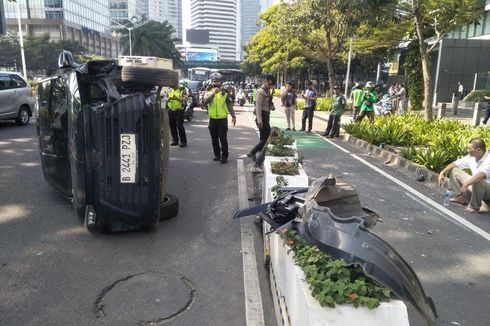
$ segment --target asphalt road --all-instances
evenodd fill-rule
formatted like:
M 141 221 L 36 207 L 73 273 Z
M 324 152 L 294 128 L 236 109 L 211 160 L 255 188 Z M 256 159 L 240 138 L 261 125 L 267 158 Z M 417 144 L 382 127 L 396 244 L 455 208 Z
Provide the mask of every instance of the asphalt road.
M 153 233 L 137 232 L 108 235 L 88 233 L 75 215 L 69 203 L 48 186 L 41 175 L 34 124 L 21 128 L 7 122 L 0 122 L 0 325 L 134 325 L 140 322 L 161 321 L 171 325 L 245 325 L 245 313 L 240 225 L 229 217 L 238 207 L 237 158 L 248 151 L 257 138 L 249 114 L 240 108 L 238 125 L 229 129 L 230 157 L 227 166 L 214 162 L 204 112 L 197 108 L 195 119 L 186 125 L 189 142 L 188 148 L 171 148 L 169 190 L 180 198 L 181 209 L 178 217 L 164 222 Z M 488 325 L 488 303 L 490 299 L 490 250 L 488 241 L 454 221 L 444 213 L 426 203 L 355 158 L 355 154 L 437 202 L 442 204 L 442 192 L 436 192 L 388 167 L 374 157 L 339 140 L 328 142 L 316 135 L 296 132 L 300 155 L 304 156 L 305 169 L 312 179 L 334 172 L 339 181 L 354 184 L 363 205 L 379 213 L 384 221 L 376 225 L 375 231 L 391 244 L 411 265 L 419 277 L 427 293 L 435 302 L 440 316 L 436 325 Z M 255 228 L 256 249 L 266 325 L 275 325 L 267 277 L 261 267 L 261 247 L 259 231 Z M 490 213 L 475 215 L 464 214 L 462 207 L 450 206 L 452 211 L 490 233 Z M 415 312 L 409 307 L 411 326 L 424 324 Z M 247 186 L 251 197 L 259 180 L 253 180 L 248 174 Z M 282 126 L 285 118 L 277 111 L 272 120 L 274 125 Z M 313 130 L 322 131 L 325 125 L 324 121 L 317 119 Z M 345 153 L 331 143 L 337 144 L 351 152 Z
M 246 114 L 239 112 L 239 125 L 229 129 L 230 156 L 228 165 L 214 162 L 205 111 L 197 108 L 194 120 L 185 124 L 189 141 L 188 148 L 171 148 L 169 191 L 180 198 L 180 211 L 177 217 L 161 223 L 155 232 L 133 232 L 110 235 L 88 233 L 75 215 L 70 202 L 58 194 L 44 181 L 41 170 L 34 123 L 22 128 L 10 122 L 0 122 L 0 325 L 132 325 L 158 323 L 169 325 L 207 325 L 246 326 L 240 224 L 230 218 L 238 208 L 237 157 L 245 153 L 257 137 Z M 258 266 L 260 272 L 266 325 L 276 325 L 266 277 L 260 260 Z M 261 259 L 260 230 L 254 226 L 258 255 Z

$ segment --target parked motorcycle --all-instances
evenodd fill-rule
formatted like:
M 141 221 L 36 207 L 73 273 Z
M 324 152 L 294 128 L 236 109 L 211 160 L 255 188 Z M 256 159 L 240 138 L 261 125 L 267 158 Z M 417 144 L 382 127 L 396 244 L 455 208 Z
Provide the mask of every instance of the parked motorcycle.
M 375 114 L 379 116 L 383 116 L 392 114 L 392 100 L 389 94 L 385 94 L 380 101 L 374 104 Z

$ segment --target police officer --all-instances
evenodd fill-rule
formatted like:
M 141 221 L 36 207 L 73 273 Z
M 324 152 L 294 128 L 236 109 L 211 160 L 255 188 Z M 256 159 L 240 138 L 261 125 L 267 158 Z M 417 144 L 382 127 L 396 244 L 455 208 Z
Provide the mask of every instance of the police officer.
M 209 120 L 209 124 L 208 126 L 212 141 L 214 156 L 214 161 L 221 161 L 221 163 L 227 163 L 228 155 L 229 155 L 227 138 L 228 124 L 228 112 L 232 117 L 232 122 L 234 126 L 236 123 L 236 118 L 232 103 L 227 92 L 221 88 L 222 75 L 218 73 L 214 73 L 211 75 L 212 85 L 212 89 L 205 94 L 204 104 L 207 109 Z
M 180 81 L 179 86 L 174 87 L 168 94 L 168 100 L 167 107 L 168 105 L 169 122 L 172 139 L 170 146 L 179 146 L 179 138 L 180 140 L 180 147 L 187 147 L 187 142 L 186 133 L 184 127 L 184 114 L 185 104 L 187 101 L 187 93 L 185 90 L 184 84 Z

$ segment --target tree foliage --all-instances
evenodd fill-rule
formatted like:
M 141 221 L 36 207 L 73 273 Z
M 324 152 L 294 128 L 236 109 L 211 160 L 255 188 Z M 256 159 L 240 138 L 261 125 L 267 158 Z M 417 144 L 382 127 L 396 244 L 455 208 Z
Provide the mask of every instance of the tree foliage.
M 163 22 L 151 21 L 146 24 L 132 30 L 131 35 L 132 33 L 132 54 L 142 56 L 154 56 L 172 59 L 176 65 L 182 65 L 182 60 L 181 56 L 175 45 L 178 40 L 171 35 L 175 32 L 174 28 L 165 21 Z M 129 33 L 127 29 L 120 29 L 121 34 L 120 43 L 124 54 L 129 56 Z M 124 24 L 128 27 L 136 25 L 146 20 L 143 16 L 140 21 L 135 22 L 134 24 L 128 21 Z

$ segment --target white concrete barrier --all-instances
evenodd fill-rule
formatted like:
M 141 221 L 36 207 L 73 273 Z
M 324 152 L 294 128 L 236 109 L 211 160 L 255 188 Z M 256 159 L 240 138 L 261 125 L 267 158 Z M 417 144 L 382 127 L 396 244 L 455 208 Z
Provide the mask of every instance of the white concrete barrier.
M 267 234 L 271 228 L 264 222 L 264 251 L 270 255 L 270 279 L 278 325 L 282 326 L 343 326 L 350 325 L 377 326 L 409 326 L 407 309 L 403 301 L 395 300 L 385 303 L 381 303 L 379 307 L 373 310 L 363 307 L 356 308 L 352 305 L 339 305 L 334 308 L 321 307 L 317 300 L 311 296 L 311 292 L 305 278 L 304 272 L 294 263 L 293 252 L 288 253 L 289 248 L 277 233 Z M 271 173 L 271 162 L 277 160 L 277 158 L 266 157 L 264 164 L 264 191 L 263 202 L 272 202 L 272 195 L 270 190 L 276 183 L 276 174 Z M 308 187 L 308 177 L 301 167 L 298 176 L 282 176 L 288 180 L 288 187 Z

